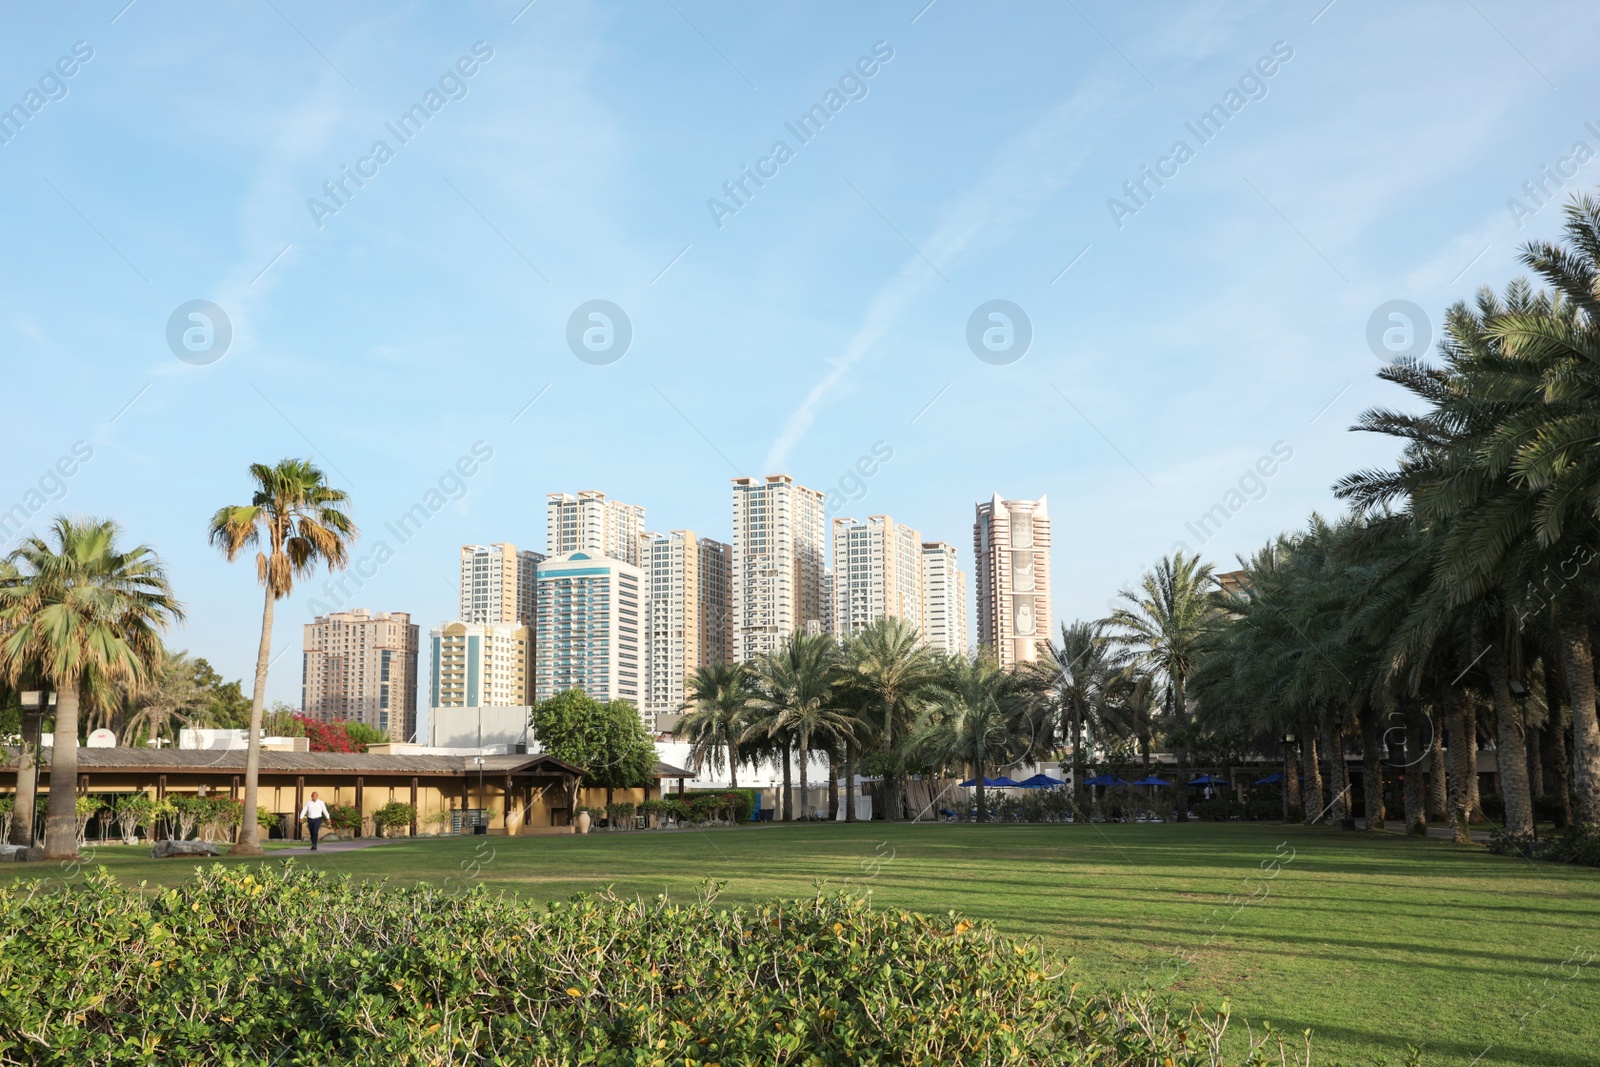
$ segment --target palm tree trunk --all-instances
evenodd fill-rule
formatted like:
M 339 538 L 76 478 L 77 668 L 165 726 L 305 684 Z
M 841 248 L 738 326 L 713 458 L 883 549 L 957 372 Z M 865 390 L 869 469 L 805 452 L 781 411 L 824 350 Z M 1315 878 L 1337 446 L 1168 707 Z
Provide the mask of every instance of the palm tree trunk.
M 726 746 L 730 778 L 730 789 L 738 790 L 737 775 L 738 752 L 736 744 L 730 740 Z
M 1286 743 L 1283 747 L 1281 793 L 1282 813 L 1282 821 L 1287 824 L 1292 822 L 1292 803 L 1298 803 L 1297 773 L 1292 760 L 1290 746 Z
M 809 806 L 808 781 L 809 746 L 807 737 L 802 734 L 798 740 L 799 757 L 800 821 L 809 821 L 811 813 Z
M 1548 752 L 1542 754 L 1550 761 L 1545 771 L 1547 780 L 1545 792 L 1553 794 L 1559 798 L 1562 810 L 1559 816 L 1561 828 L 1571 824 L 1571 799 L 1568 787 L 1568 770 L 1566 732 L 1567 725 L 1561 683 L 1560 649 L 1553 649 L 1544 655 L 1542 675 L 1546 711 L 1543 738 L 1548 744 Z
M 35 820 L 38 768 L 38 747 L 41 712 L 23 712 L 13 817 L 9 843 L 16 845 L 32 845 Z
M 1431 734 L 1430 752 L 1429 803 L 1428 817 L 1431 821 L 1447 823 L 1450 817 L 1448 782 L 1449 778 L 1447 763 L 1443 751 L 1443 737 L 1445 725 L 1445 715 L 1435 708 L 1429 715 Z
M 985 823 L 987 814 L 986 799 L 986 793 L 984 781 L 984 765 L 981 759 L 977 761 L 975 774 L 976 784 L 976 818 L 979 824 Z
M 1479 778 L 1478 704 L 1475 699 L 1468 702 L 1464 715 L 1464 731 L 1467 742 L 1467 755 L 1464 771 L 1464 781 L 1467 787 L 1469 822 L 1482 814 Z
M 54 741 L 51 763 L 49 800 L 46 821 L 45 858 L 49 860 L 71 860 L 79 858 L 75 814 L 77 779 L 79 701 L 78 682 L 58 691 L 55 720 Z
M 1302 805 L 1301 786 L 1298 755 L 1299 743 L 1285 746 L 1284 761 L 1284 784 L 1287 804 L 1291 807 L 1298 807 Z M 1285 821 L 1292 821 L 1286 812 Z
M 1427 823 L 1425 777 L 1424 764 L 1430 752 L 1423 744 L 1422 725 L 1426 718 L 1414 707 L 1407 709 L 1406 764 L 1404 778 L 1404 795 L 1406 834 L 1426 835 Z
M 1475 753 L 1469 753 L 1466 726 L 1466 721 L 1471 712 L 1464 697 L 1458 693 L 1452 695 L 1448 713 L 1449 771 L 1448 783 L 1450 823 L 1454 831 L 1454 841 L 1459 844 L 1470 844 L 1469 822 L 1471 802 L 1467 779 L 1474 771 Z
M 1361 719 L 1361 732 L 1363 752 L 1363 790 L 1367 829 L 1382 831 L 1385 827 L 1386 811 L 1384 797 L 1383 755 L 1383 741 L 1377 709 L 1369 706 Z
M 781 799 L 782 815 L 782 821 L 790 823 L 793 819 L 793 794 L 791 780 L 791 748 L 786 740 L 781 746 L 783 795 Z
M 265 594 L 248 736 L 243 807 L 241 815 L 240 838 L 230 851 L 233 856 L 258 856 L 264 854 L 259 842 L 259 827 L 257 816 L 262 724 L 271 645 L 275 600 L 272 590 L 268 588 Z
M 1505 806 L 1505 832 L 1512 837 L 1531 837 L 1533 830 L 1532 798 L 1528 782 L 1526 740 L 1521 710 L 1512 698 L 1509 688 L 1509 669 L 1505 650 L 1501 642 L 1495 641 L 1491 647 L 1487 663 L 1497 724 L 1496 748 L 1500 790 Z
M 1304 781 L 1304 797 L 1303 820 L 1309 826 L 1322 815 L 1323 808 L 1323 786 L 1318 754 L 1317 736 L 1315 732 L 1302 730 L 1301 758 Z
M 846 742 L 845 769 L 845 798 L 846 808 L 845 821 L 853 823 L 857 821 L 856 798 L 856 766 L 857 754 L 856 743 L 852 740 Z
M 1330 769 L 1330 785 L 1333 795 L 1329 802 L 1329 825 L 1339 824 L 1349 817 L 1350 785 L 1345 751 L 1342 724 L 1327 728 L 1328 754 Z
M 1542 750 L 1542 726 L 1526 725 L 1526 763 L 1529 782 L 1529 790 L 1532 797 L 1544 795 L 1544 772 Z
M 1573 817 L 1577 823 L 1600 824 L 1600 724 L 1596 717 L 1596 692 L 1594 655 L 1587 627 L 1573 624 L 1563 611 L 1557 618 L 1558 639 L 1561 643 L 1566 676 L 1566 691 L 1572 717 L 1572 766 L 1571 789 L 1574 798 Z
M 838 760 L 836 745 L 830 745 L 827 750 L 829 771 L 827 813 L 827 821 L 834 821 L 837 817 L 839 806 Z

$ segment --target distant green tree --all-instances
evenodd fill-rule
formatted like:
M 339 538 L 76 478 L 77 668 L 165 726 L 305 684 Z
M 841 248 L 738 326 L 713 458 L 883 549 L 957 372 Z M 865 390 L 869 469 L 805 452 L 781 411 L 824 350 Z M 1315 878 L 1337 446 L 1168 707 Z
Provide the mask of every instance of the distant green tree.
M 387 733 L 358 721 L 350 721 L 345 724 L 346 733 L 355 751 L 360 752 L 365 752 L 370 744 L 388 743 L 391 739 Z
M 583 784 L 609 790 L 649 785 L 657 757 L 654 743 L 634 705 L 627 701 L 599 702 L 582 690 L 571 688 L 535 706 L 530 715 L 533 732 L 546 752 L 584 770 Z M 577 799 L 571 796 L 569 806 Z

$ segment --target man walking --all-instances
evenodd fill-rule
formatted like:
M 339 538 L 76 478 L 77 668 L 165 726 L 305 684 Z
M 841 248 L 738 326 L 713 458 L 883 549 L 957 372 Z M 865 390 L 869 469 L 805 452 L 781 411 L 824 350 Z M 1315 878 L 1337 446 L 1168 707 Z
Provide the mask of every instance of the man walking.
M 326 804 L 320 800 L 318 792 L 313 791 L 309 799 L 304 805 L 300 813 L 300 818 L 306 821 L 309 827 L 309 831 L 312 851 L 319 851 L 318 840 L 321 825 L 329 814 Z

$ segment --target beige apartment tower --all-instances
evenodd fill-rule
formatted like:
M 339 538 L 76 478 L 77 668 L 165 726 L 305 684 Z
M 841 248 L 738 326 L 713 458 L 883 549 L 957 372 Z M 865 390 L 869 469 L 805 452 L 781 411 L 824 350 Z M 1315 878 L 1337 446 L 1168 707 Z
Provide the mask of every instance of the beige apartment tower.
M 669 727 L 686 702 L 689 679 L 697 668 L 728 662 L 728 600 L 731 575 L 730 546 L 681 529 L 667 534 L 648 534 L 645 572 L 649 625 L 644 710 L 659 730 Z
M 468 622 L 458 620 L 441 624 L 430 632 L 432 668 L 431 708 L 523 707 L 531 704 L 532 676 L 534 653 L 532 627 L 520 623 Z
M 969 645 L 965 575 L 958 566 L 956 548 L 942 542 L 925 542 L 920 545 L 923 562 L 923 622 L 921 627 L 925 644 L 930 648 L 949 655 L 964 657 L 969 654 Z
M 899 618 L 926 637 L 924 610 L 924 561 L 921 536 L 917 531 L 886 516 L 870 516 L 864 523 L 848 517 L 833 520 L 833 633 L 842 641 L 884 618 Z
M 460 608 L 458 620 L 469 623 L 533 625 L 536 569 L 543 556 L 533 551 L 517 551 L 515 544 L 495 543 L 488 545 L 466 545 L 460 549 Z
M 733 621 L 732 660 L 742 663 L 779 648 L 793 633 L 824 633 L 828 628 L 825 620 L 831 608 L 824 602 L 825 542 L 824 494 L 795 484 L 788 475 L 767 475 L 764 480 L 742 477 L 733 479 L 733 538 L 731 548 L 730 602 Z
M 547 495 L 547 554 L 552 557 L 580 551 L 590 555 L 600 555 L 641 567 L 645 536 L 645 511 L 644 507 L 607 499 L 603 492 L 588 490 L 576 494 L 552 493 Z
M 1046 496 L 1036 500 L 1004 500 L 996 493 L 990 501 L 977 504 L 974 537 L 979 644 L 994 649 L 1001 667 L 1007 668 L 1046 657 L 1052 619 L 1050 557 L 1051 529 Z
M 357 721 L 387 734 L 395 742 L 413 738 L 417 727 L 417 667 L 419 631 L 406 612 L 373 613 L 365 608 L 319 616 L 304 626 L 302 708 L 307 717 L 321 721 Z

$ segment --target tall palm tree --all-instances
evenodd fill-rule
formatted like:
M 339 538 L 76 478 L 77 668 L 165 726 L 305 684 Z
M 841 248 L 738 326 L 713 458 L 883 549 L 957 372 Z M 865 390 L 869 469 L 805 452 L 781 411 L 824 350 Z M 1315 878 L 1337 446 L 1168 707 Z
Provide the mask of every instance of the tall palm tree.
M 915 731 L 923 697 L 936 680 L 935 660 L 922 644 L 916 628 L 897 618 L 887 618 L 877 621 L 853 637 L 847 648 L 847 663 L 851 684 L 863 693 L 870 718 L 868 724 L 888 765 L 883 776 L 885 819 L 892 822 L 900 818 L 901 798 L 899 757 Z M 847 756 L 846 780 L 854 780 L 854 760 Z
M 290 458 L 272 466 L 252 464 L 249 472 L 256 485 L 250 504 L 221 507 L 210 520 L 209 540 L 232 562 L 247 548 L 256 548 L 256 568 L 265 596 L 249 726 L 244 802 L 239 840 L 232 850 L 233 855 L 261 855 L 256 814 L 260 763 L 260 741 L 275 603 L 291 593 L 296 579 L 309 575 L 322 562 L 332 571 L 344 567 L 358 531 L 347 513 L 349 495 L 327 485 L 323 472 L 310 461 Z
M 125 723 L 123 743 L 130 743 L 142 732 L 152 744 L 168 734 L 173 720 L 190 718 L 188 714 L 202 698 L 202 692 L 195 679 L 195 662 L 186 652 L 164 650 L 160 660 L 153 665 L 149 682 L 142 693 L 136 697 L 137 708 Z
M 690 701 L 674 732 L 676 736 L 689 741 L 691 757 L 697 770 L 703 763 L 719 774 L 725 763 L 729 771 L 731 787 L 737 789 L 737 768 L 744 758 L 741 753 L 741 738 L 748 725 L 751 704 L 754 699 L 749 670 L 745 664 L 714 664 L 694 670 L 688 685 Z
M 1063 722 L 1064 741 L 1070 746 L 1075 794 L 1080 792 L 1087 769 L 1086 733 L 1099 727 L 1110 685 L 1117 670 L 1112 649 L 1105 639 L 1099 623 L 1080 621 L 1061 624 L 1061 644 L 1048 649 L 1056 671 L 1055 692 Z
M 756 716 L 747 732 L 789 738 L 798 757 L 801 798 L 808 797 L 808 763 L 814 744 L 820 741 L 826 746 L 854 735 L 855 721 L 834 699 L 839 680 L 837 645 L 829 635 L 791 635 L 780 649 L 755 661 L 755 697 L 751 704 Z
M 0 577 L 0 673 L 13 682 L 33 669 L 57 692 L 46 831 L 46 859 L 75 859 L 78 855 L 75 813 L 80 709 L 86 706 L 107 708 L 144 685 L 163 652 L 159 632 L 183 617 L 156 554 L 144 544 L 122 552 L 115 543 L 119 528 L 108 520 L 60 518 L 53 524 L 54 546 L 39 537 L 30 537 L 8 557 L 13 566 Z
M 1103 623 L 1108 641 L 1130 653 L 1133 663 L 1162 680 L 1169 731 L 1176 735 L 1175 748 L 1180 776 L 1188 766 L 1188 720 L 1187 683 L 1197 666 L 1199 646 L 1208 627 L 1214 620 L 1214 610 L 1209 595 L 1213 579 L 1213 567 L 1181 552 L 1165 558 L 1144 575 L 1137 590 L 1125 589 L 1119 593 L 1119 603 Z
M 1020 673 L 1001 670 L 989 659 L 952 658 L 928 697 L 927 717 L 907 747 L 921 758 L 944 767 L 969 769 L 975 779 L 977 815 L 980 822 L 987 820 L 987 795 L 984 782 L 988 769 L 1012 763 L 1032 741 L 1027 679 Z

